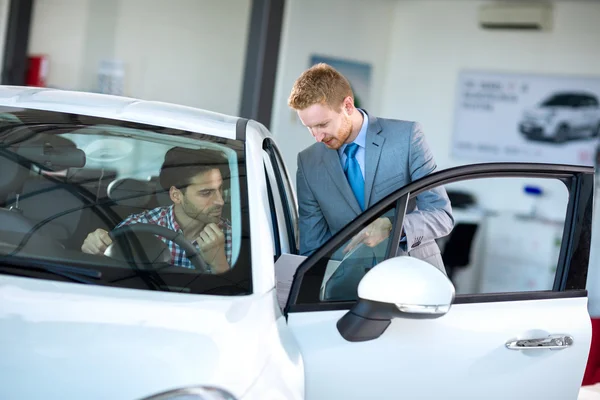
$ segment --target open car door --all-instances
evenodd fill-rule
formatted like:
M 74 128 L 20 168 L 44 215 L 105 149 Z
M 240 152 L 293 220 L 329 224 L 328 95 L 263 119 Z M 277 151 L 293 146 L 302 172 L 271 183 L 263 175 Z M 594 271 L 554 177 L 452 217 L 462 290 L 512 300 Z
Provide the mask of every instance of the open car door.
M 593 197 L 593 168 L 539 164 L 495 163 L 464 166 L 438 172 L 405 186 L 364 212 L 300 265 L 294 278 L 285 311 L 289 326 L 299 343 L 304 360 L 306 379 L 306 399 L 512 399 L 577 399 L 591 342 L 591 328 L 585 287 L 590 247 Z M 446 269 L 444 273 L 426 262 L 410 257 L 396 256 L 407 206 L 411 201 L 419 205 L 419 194 L 440 187 L 475 191 L 484 197 L 489 187 L 505 195 L 486 199 L 497 206 L 495 212 L 479 212 L 477 218 L 458 218 L 469 211 L 454 206 L 455 227 L 451 235 L 467 231 L 461 224 L 475 224 L 477 229 L 466 249 L 468 263 L 454 269 L 453 254 L 461 245 L 457 237 L 439 238 Z M 377 246 L 344 253 L 345 247 L 361 229 L 382 216 L 392 219 L 393 228 L 388 238 Z M 539 208 L 530 210 L 523 187 L 534 185 L 550 195 L 544 215 Z

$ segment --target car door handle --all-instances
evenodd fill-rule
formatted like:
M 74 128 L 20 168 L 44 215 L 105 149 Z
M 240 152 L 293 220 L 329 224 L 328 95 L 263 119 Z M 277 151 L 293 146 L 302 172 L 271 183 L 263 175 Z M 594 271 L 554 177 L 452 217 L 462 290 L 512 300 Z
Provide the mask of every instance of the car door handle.
M 523 339 L 510 341 L 506 342 L 506 347 L 511 350 L 528 350 L 533 349 L 550 350 L 567 348 L 573 344 L 573 338 L 568 335 L 550 335 L 545 338 Z

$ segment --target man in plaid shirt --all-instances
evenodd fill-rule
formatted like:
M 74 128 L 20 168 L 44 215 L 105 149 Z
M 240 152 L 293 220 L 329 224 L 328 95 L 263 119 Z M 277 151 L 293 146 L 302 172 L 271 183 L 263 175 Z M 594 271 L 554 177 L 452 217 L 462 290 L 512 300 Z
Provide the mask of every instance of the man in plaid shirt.
M 231 263 L 232 244 L 230 223 L 221 217 L 224 204 L 223 193 L 223 178 L 228 172 L 225 166 L 227 162 L 223 155 L 214 151 L 203 149 L 197 150 L 175 147 L 168 151 L 161 169 L 159 180 L 162 187 L 169 190 L 169 195 L 173 205 L 166 207 L 160 207 L 129 216 L 116 227 L 138 223 L 156 224 L 184 234 L 185 238 L 198 248 L 201 256 L 213 273 L 221 273 L 229 270 Z M 82 246 L 82 251 L 91 254 L 103 254 L 112 241 L 106 230 L 98 229 L 88 235 Z M 169 246 L 172 265 L 188 268 L 194 268 L 182 249 L 176 243 L 160 238 Z

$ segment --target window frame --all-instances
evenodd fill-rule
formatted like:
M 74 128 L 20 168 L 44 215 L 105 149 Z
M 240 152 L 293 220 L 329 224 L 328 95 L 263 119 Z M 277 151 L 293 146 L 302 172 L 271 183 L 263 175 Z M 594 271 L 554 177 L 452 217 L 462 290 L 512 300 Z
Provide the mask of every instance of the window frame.
M 318 292 L 315 298 L 313 287 L 310 297 L 313 301 L 299 303 L 298 299 L 303 289 L 303 279 L 307 272 L 319 263 L 321 259 L 334 251 L 367 224 L 393 208 L 397 209 L 385 260 L 396 255 L 390 251 L 399 245 L 400 235 L 408 201 L 423 192 L 442 185 L 466 180 L 499 177 L 540 178 L 552 178 L 560 180 L 565 184 L 569 194 L 562 239 L 554 285 L 552 291 L 504 292 L 489 294 L 473 294 L 457 295 L 453 304 L 497 302 L 579 297 L 587 297 L 586 282 L 590 245 L 594 187 L 594 167 L 544 164 L 516 163 L 489 163 L 462 166 L 436 172 L 409 184 L 389 195 L 368 209 L 337 233 L 326 243 L 305 260 L 298 268 L 293 281 L 284 313 L 295 312 L 337 310 L 350 310 L 357 301 L 329 302 L 318 301 Z
M 247 211 L 249 202 L 246 164 L 248 147 L 245 138 L 246 125 L 241 123 L 236 124 L 236 138 L 232 139 L 208 134 L 104 117 L 58 111 L 7 106 L 2 106 L 2 112 L 14 116 L 16 120 L 7 120 L 7 123 L 14 123 L 15 129 L 32 130 L 37 134 L 35 126 L 39 126 L 44 132 L 54 130 L 62 134 L 78 129 L 101 126 L 150 133 L 150 139 L 174 146 L 197 148 L 195 141 L 202 141 L 235 152 L 239 187 L 239 245 L 232 248 L 232 258 L 237 261 L 235 267 L 224 273 L 215 275 L 196 273 L 195 277 L 191 277 L 193 270 L 181 269 L 181 267 L 168 267 L 161 270 L 161 277 L 170 288 L 166 289 L 146 278 L 156 272 L 141 268 L 133 269 L 123 269 L 123 262 L 113 260 L 109 257 L 87 254 L 76 248 L 64 249 L 74 257 L 57 260 L 34 256 L 30 254 L 0 255 L 0 264 L 8 266 L 17 266 L 26 265 L 47 267 L 51 265 L 88 268 L 100 271 L 103 276 L 102 280 L 93 280 L 91 283 L 106 287 L 165 292 L 181 292 L 191 295 L 199 295 L 248 296 L 254 293 L 252 254 L 252 238 L 245 232 L 250 229 L 251 219 Z M 56 281 L 71 281 L 72 279 L 31 268 L 26 276 L 37 279 Z M 88 209 L 97 214 L 99 207 L 112 203 L 108 200 L 100 202 L 96 200 L 77 209 Z M 89 189 L 70 191 L 74 196 L 86 195 Z M 107 224 L 111 222 L 111 214 L 106 214 Z M 64 215 L 74 210 L 70 209 L 56 215 Z M 41 221 L 48 224 L 55 217 Z M 37 224 L 33 227 L 36 231 L 42 225 Z M 20 142 L 4 142 L 13 145 Z M 18 139 L 25 141 L 29 136 Z M 237 234 L 233 226 L 233 235 Z M 197 279 L 200 275 L 206 279 Z M 36 165 L 31 159 L 29 163 Z M 123 217 L 115 220 L 123 221 Z
M 269 157 L 274 173 L 281 201 L 284 211 L 284 216 L 287 233 L 290 254 L 299 254 L 298 218 L 297 201 L 286 170 L 280 153 L 274 141 L 270 137 L 263 140 L 263 149 Z

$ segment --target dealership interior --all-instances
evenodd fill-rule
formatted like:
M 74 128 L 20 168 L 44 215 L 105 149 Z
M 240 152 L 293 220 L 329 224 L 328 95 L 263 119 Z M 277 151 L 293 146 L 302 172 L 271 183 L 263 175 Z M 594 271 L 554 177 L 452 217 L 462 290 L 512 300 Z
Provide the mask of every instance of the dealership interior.
M 272 132 L 292 182 L 296 184 L 297 154 L 315 141 L 287 102 L 294 80 L 307 68 L 321 61 L 332 65 L 346 76 L 354 89 L 356 105 L 379 117 L 419 122 L 439 171 L 463 165 L 490 162 L 515 162 L 599 166 L 600 157 L 600 0 L 132 0 L 0 0 L 0 66 L 3 85 L 22 85 L 111 94 L 146 100 L 166 102 L 257 120 Z M 569 189 L 559 178 L 490 178 L 446 184 L 456 223 L 451 234 L 438 240 L 446 270 L 459 295 L 553 290 L 565 225 L 569 215 Z M 588 307 L 593 329 L 592 345 L 579 399 L 600 399 L 600 233 L 593 235 L 587 281 Z M 594 233 L 600 231 L 600 203 L 596 200 L 593 224 Z

